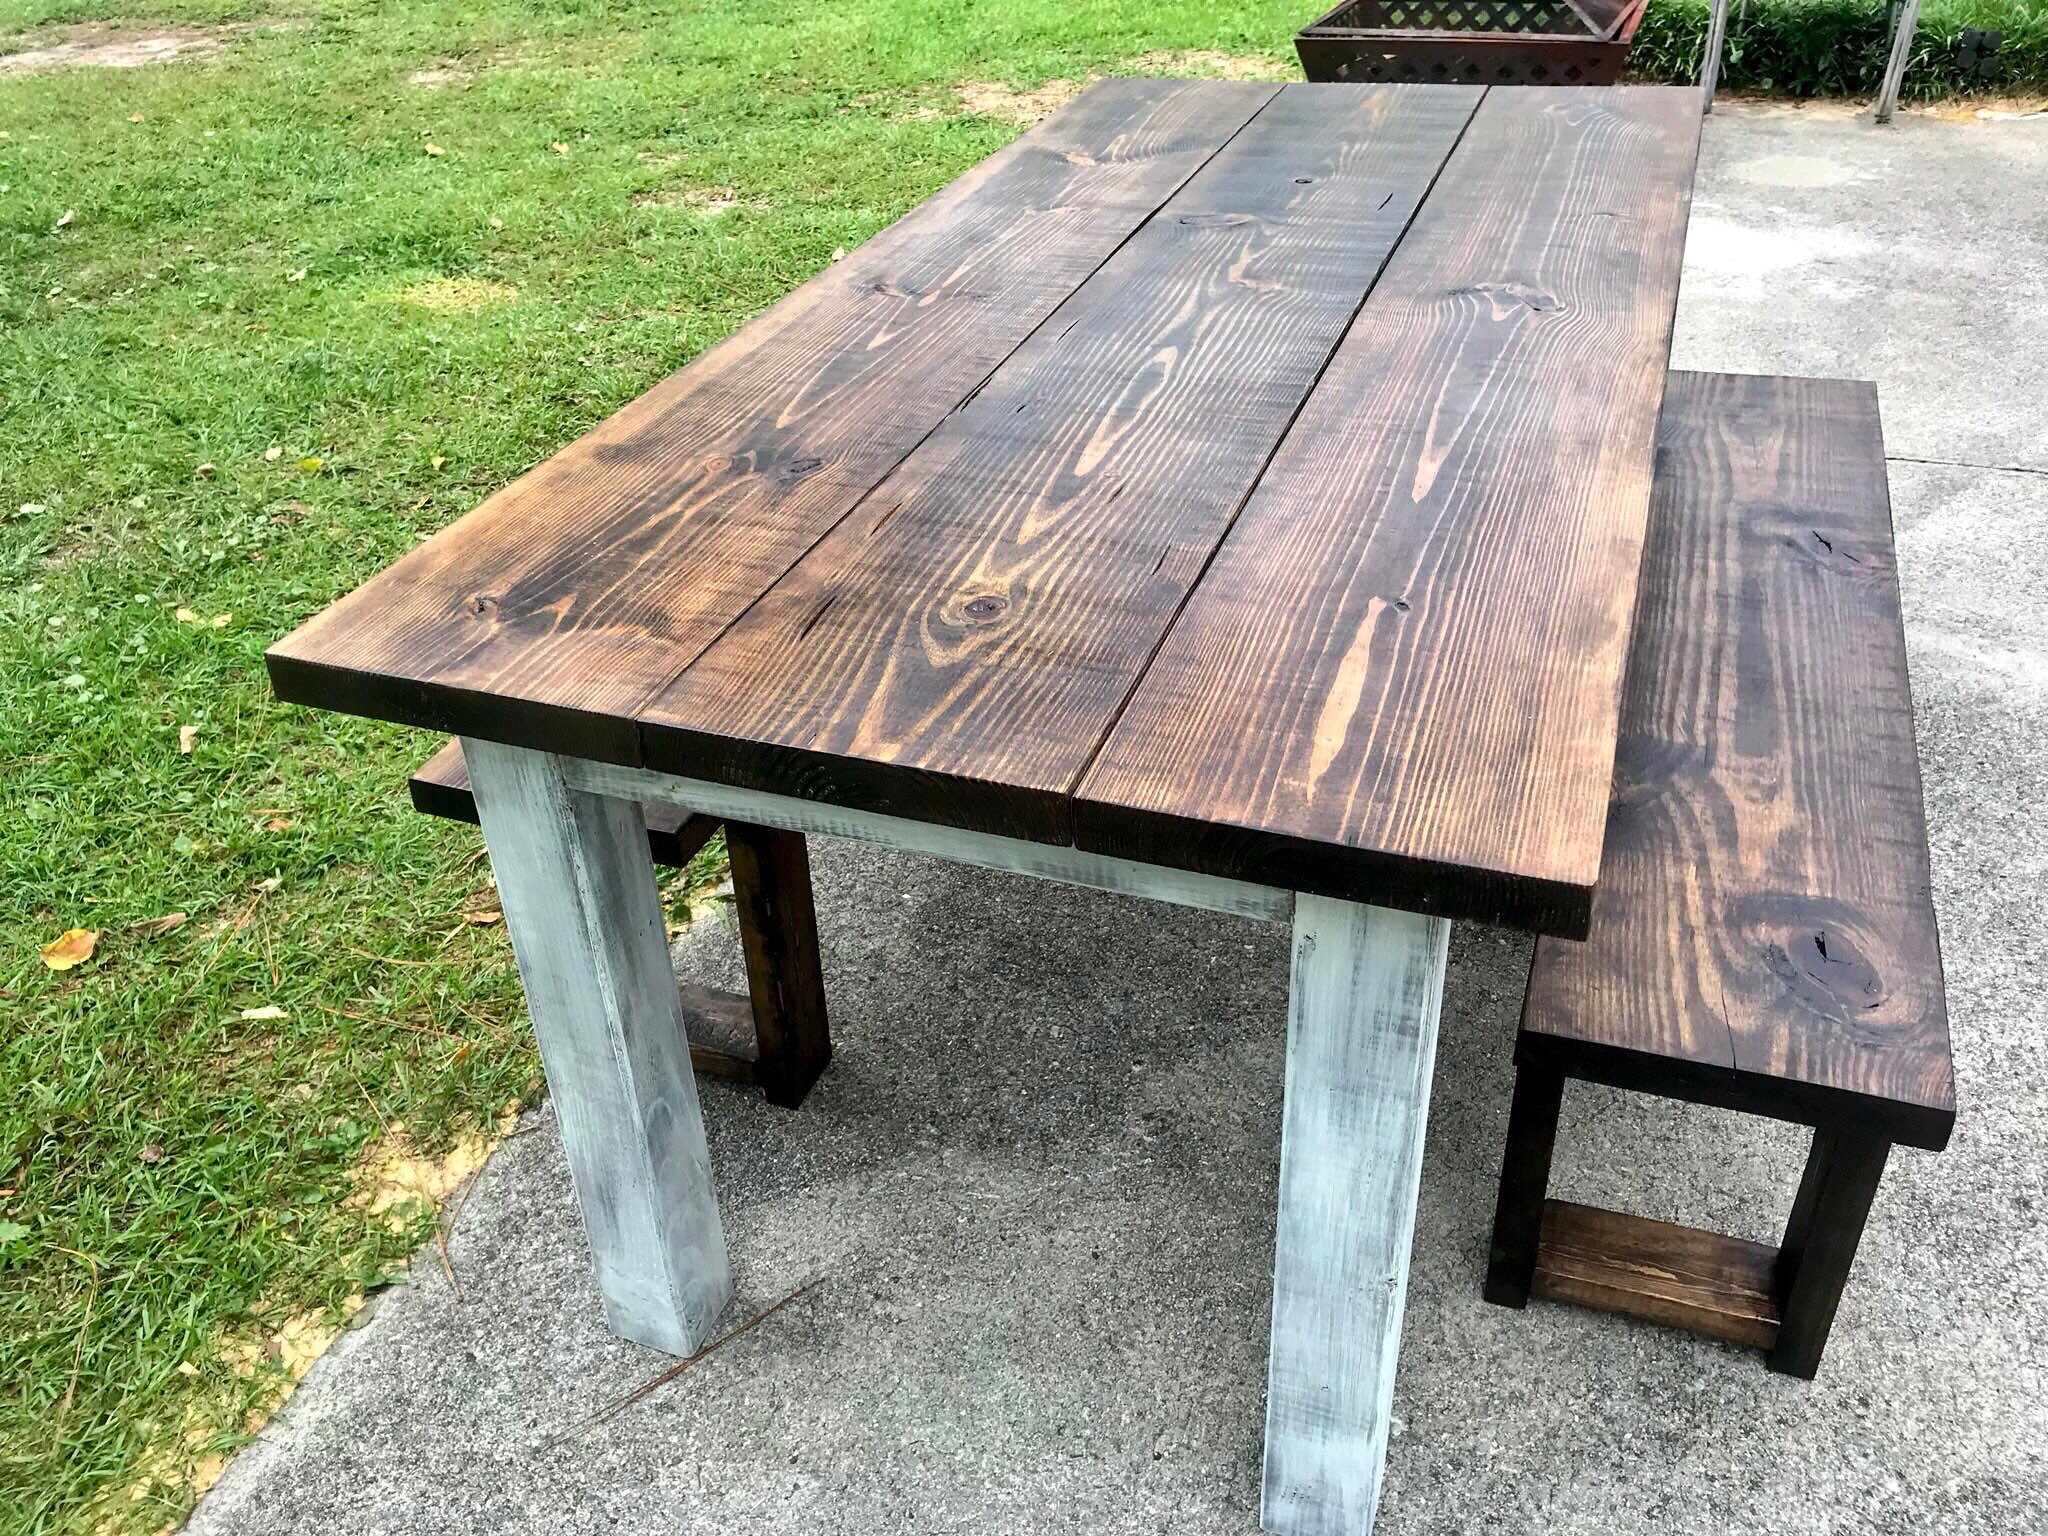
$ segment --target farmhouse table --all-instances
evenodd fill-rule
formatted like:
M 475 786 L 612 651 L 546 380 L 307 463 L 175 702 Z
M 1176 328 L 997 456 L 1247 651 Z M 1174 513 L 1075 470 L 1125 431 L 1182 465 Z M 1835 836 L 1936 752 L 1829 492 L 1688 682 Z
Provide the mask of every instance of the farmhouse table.
M 1381 1480 L 1450 920 L 1458 918 L 1582 938 L 1597 870 L 1700 118 L 1695 91 L 1279 84 L 1106 80 L 274 647 L 267 665 L 280 698 L 460 734 L 613 1330 L 677 1354 L 705 1340 L 732 1287 L 640 802 L 872 842 L 1294 925 L 1261 1523 L 1275 1532 L 1368 1532 Z

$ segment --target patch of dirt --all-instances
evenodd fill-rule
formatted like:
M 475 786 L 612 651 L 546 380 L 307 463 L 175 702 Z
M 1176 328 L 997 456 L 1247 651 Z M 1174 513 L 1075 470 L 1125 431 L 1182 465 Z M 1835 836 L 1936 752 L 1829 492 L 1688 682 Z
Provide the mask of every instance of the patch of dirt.
M 511 302 L 518 298 L 518 289 L 510 284 L 475 278 L 440 278 L 413 285 L 398 292 L 400 301 L 441 312 L 468 313 Z
M 2048 117 L 2048 97 L 2035 96 L 1962 96 L 1927 104 L 1906 104 L 1901 110 L 1917 110 L 1945 120 L 2009 120 Z
M 956 85 L 955 94 L 961 108 L 969 114 L 988 117 L 1022 126 L 1034 124 L 1076 97 L 1090 81 L 1086 80 L 1053 79 L 1032 90 L 1022 91 L 998 82 L 970 81 Z
M 492 1150 L 516 1125 L 517 1106 L 514 1102 L 492 1128 L 461 1134 L 443 1157 L 434 1160 L 421 1156 L 402 1122 L 394 1121 L 364 1156 L 358 1176 L 358 1188 L 345 1203 L 383 1221 L 394 1230 L 403 1230 L 423 1209 L 435 1209 L 480 1169 Z
M 232 1453 L 215 1448 L 225 1439 L 255 1435 L 292 1394 L 314 1364 L 368 1304 L 366 1294 L 355 1291 L 337 1307 L 288 1312 L 260 1300 L 242 1320 L 221 1329 L 206 1360 L 182 1362 L 177 1371 L 196 1384 L 175 1428 L 148 1425 L 155 1442 L 137 1460 L 128 1479 L 101 1499 L 98 1531 L 107 1536 L 135 1529 L 134 1517 L 121 1508 L 151 1499 L 187 1508 L 220 1480 Z M 401 1122 L 393 1122 L 363 1156 L 347 1204 L 394 1230 L 402 1230 L 423 1213 L 437 1211 L 479 1172 L 492 1151 L 516 1129 L 521 1104 L 514 1098 L 490 1126 L 462 1134 L 439 1160 L 422 1157 Z
M 271 22 L 141 27 L 106 23 L 88 23 L 45 29 L 18 35 L 3 45 L 13 50 L 0 55 L 0 73 L 40 73 L 76 68 L 133 68 L 164 62 L 201 60 L 220 56 L 233 39 L 252 32 L 302 26 L 299 22 Z
M 1260 55 L 1239 55 L 1216 50 L 1154 50 L 1131 59 L 1129 66 L 1133 71 L 1148 75 L 1187 76 L 1233 80 L 1281 81 L 1297 78 L 1297 66 Z
M 635 207 L 660 207 L 683 206 L 707 215 L 716 216 L 737 208 L 759 211 L 772 206 L 767 198 L 746 198 L 736 189 L 729 187 L 655 188 L 634 194 L 630 200 Z

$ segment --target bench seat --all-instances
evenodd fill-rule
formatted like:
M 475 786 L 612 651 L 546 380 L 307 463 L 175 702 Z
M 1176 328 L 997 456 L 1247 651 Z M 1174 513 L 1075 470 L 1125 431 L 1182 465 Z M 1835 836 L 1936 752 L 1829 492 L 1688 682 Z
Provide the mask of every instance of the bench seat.
M 1675 373 L 1667 386 L 1602 867 L 1588 940 L 1538 942 L 1517 1045 L 1518 1078 L 1488 1280 L 1488 1298 L 1519 1306 L 1532 1291 L 1764 1346 L 1775 1369 L 1812 1376 L 1890 1144 L 1941 1149 L 1955 1120 L 1954 1084 L 1876 394 L 1864 383 Z M 1780 1248 L 1544 1199 L 1563 1081 L 1587 1080 L 1814 1126 L 1814 1152 Z
M 746 996 L 684 983 L 679 988 L 693 1065 L 698 1072 L 759 1086 L 771 1103 L 795 1109 L 829 1063 L 830 1044 L 806 845 L 802 834 L 736 823 L 724 823 L 735 905 L 749 985 Z M 458 740 L 450 740 L 411 776 L 408 786 L 414 809 L 426 814 L 478 824 L 479 814 Z M 652 863 L 684 867 L 722 827 L 719 819 L 649 802 L 641 807 Z

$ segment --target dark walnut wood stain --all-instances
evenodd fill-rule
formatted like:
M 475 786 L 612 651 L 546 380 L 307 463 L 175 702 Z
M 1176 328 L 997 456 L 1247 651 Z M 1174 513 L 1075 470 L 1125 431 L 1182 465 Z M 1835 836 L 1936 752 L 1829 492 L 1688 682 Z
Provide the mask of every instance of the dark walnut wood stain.
M 968 395 L 1275 92 L 1272 84 L 1151 80 L 1104 82 L 959 180 L 274 648 L 268 662 L 280 698 L 610 760 L 638 761 L 636 710 L 727 626 Z
M 1619 698 L 1698 135 L 1697 110 L 1675 92 L 1632 88 L 1492 91 L 1368 304 L 1078 791 L 1078 841 L 1141 860 L 1171 856 L 1206 871 L 1337 893 L 1374 888 L 1375 900 L 1571 933 L 1583 932 L 1599 862 Z
M 1698 125 L 1690 92 L 1641 88 L 1535 91 L 1143 81 L 1104 83 L 273 649 L 268 664 L 282 698 L 866 809 L 1346 897 L 1581 932 L 1592 882 Z
M 1613 806 L 1590 943 L 1540 945 L 1523 1022 L 1530 1050 L 1567 1060 L 1573 1048 L 1682 1064 L 1710 1091 L 1718 1076 L 1732 1101 L 1810 1120 L 1845 1112 L 1912 1145 L 1942 1146 L 1954 1116 L 1953 1078 L 1876 398 L 1868 384 L 1677 373 L 1666 391 L 1655 505 L 1624 707 Z
M 1763 1349 L 1776 1344 L 1781 1314 L 1774 1286 L 1778 1250 L 1770 1245 L 1553 1199 L 1544 1203 L 1533 1289 L 1536 1296 L 1614 1311 Z
M 1763 1348 L 1771 1370 L 1808 1379 L 1816 1374 L 1893 1140 L 1941 1148 L 1954 1122 L 1953 1084 L 1877 404 L 1868 384 L 1674 373 L 1664 395 L 1651 523 L 1628 671 L 1606 855 L 1588 943 L 1538 941 L 1517 1049 L 1518 1072 L 1484 1292 L 1489 1301 L 1519 1307 L 1533 1294 L 1612 1310 Z M 1575 1077 L 1814 1125 L 1812 1148 L 1780 1247 L 1545 1199 L 1564 1080 Z
M 1303 401 L 1482 97 L 1478 89 L 1329 91 L 1285 89 L 1052 317 L 983 388 L 643 714 L 650 765 L 1046 841 L 1067 840 L 1067 796 Z

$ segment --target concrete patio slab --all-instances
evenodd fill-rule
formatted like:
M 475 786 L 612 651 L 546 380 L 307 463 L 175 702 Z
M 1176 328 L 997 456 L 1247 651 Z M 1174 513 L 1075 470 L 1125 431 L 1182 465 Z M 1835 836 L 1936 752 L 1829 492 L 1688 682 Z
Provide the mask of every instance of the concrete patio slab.
M 670 1363 L 605 1333 L 554 1126 L 543 1108 L 491 1162 L 452 1236 L 462 1296 L 426 1261 L 341 1340 L 192 1517 L 204 1536 L 299 1533 L 1250 1532 L 1255 1521 L 1283 1044 L 1286 937 L 1280 929 L 835 843 L 814 856 L 838 1058 L 803 1110 L 791 1116 L 725 1084 L 704 1084 L 706 1115 L 740 1290 L 729 1324 L 814 1287 L 681 1377 L 599 1424 L 592 1418 Z M 1454 936 L 1382 1527 L 1384 1533 L 2010 1533 L 2048 1530 L 2048 933 L 2048 474 L 2048 322 L 2038 212 L 2048 205 L 2048 122 L 1960 123 L 1908 116 L 1890 131 L 1832 114 L 1723 106 L 1712 120 L 1679 328 L 1681 365 L 1877 377 L 1893 452 L 1892 478 L 1956 1050 L 1962 1118 L 1948 1153 L 1894 1157 L 1818 1382 L 1771 1377 L 1750 1352 L 1541 1302 L 1514 1314 L 1478 1299 L 1528 943 L 1476 927 Z M 1578 1087 L 1568 1095 L 1558 1184 L 1570 1196 L 1771 1239 L 1786 1215 L 1804 1147 L 1793 1129 Z M 737 984 L 731 931 L 703 922 L 678 947 L 694 977 Z

